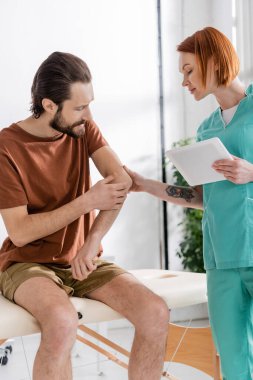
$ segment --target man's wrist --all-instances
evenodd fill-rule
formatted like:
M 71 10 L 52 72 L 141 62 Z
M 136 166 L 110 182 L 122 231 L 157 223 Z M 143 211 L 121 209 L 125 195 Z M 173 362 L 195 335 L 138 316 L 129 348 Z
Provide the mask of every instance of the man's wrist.
M 89 190 L 81 196 L 81 201 L 82 205 L 83 213 L 86 214 L 95 209 L 95 206 L 94 201 L 92 195 Z
M 98 232 L 99 231 L 94 231 L 90 230 L 88 236 L 86 240 L 87 243 L 98 243 L 100 244 L 103 237 L 103 234 Z

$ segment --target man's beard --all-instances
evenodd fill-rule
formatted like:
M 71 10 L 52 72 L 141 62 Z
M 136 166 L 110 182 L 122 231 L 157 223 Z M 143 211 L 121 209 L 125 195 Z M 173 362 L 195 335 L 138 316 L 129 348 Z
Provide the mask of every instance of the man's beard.
M 64 134 L 66 134 L 71 137 L 77 139 L 82 136 L 84 135 L 85 131 L 85 129 L 84 129 L 78 133 L 74 132 L 74 128 L 82 124 L 86 125 L 86 120 L 82 119 L 76 122 L 71 125 L 67 125 L 63 117 L 62 116 L 61 110 L 62 109 L 58 110 L 54 117 L 49 124 L 53 129 Z

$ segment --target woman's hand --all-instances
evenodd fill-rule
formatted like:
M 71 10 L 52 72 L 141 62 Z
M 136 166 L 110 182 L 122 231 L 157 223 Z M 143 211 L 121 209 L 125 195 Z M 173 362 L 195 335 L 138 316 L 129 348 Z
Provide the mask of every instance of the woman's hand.
M 128 175 L 131 177 L 132 181 L 132 185 L 130 189 L 129 188 L 129 192 L 131 191 L 138 192 L 145 191 L 145 183 L 146 179 L 137 173 L 132 171 L 125 166 L 124 167 L 124 168 Z
M 212 167 L 218 172 L 224 175 L 225 178 L 230 181 L 236 184 L 244 184 L 253 181 L 253 164 L 252 164 L 245 160 L 232 155 L 233 159 L 234 160 L 222 159 L 224 160 L 219 160 L 214 163 Z

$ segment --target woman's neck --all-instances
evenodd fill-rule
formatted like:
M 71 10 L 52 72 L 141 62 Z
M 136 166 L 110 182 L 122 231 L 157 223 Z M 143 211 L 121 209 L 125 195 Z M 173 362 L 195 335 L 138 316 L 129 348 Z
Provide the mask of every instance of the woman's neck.
M 245 86 L 240 82 L 238 78 L 235 78 L 232 82 L 228 87 L 222 86 L 217 88 L 213 93 L 222 110 L 225 110 L 231 108 L 235 106 L 246 96 L 245 91 Z

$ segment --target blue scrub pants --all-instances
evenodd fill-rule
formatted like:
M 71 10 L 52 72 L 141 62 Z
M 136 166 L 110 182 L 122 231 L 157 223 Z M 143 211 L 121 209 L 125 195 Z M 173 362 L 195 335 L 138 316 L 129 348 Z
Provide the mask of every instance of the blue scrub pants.
M 217 350 L 220 355 L 223 378 L 223 380 L 253 380 L 253 267 L 250 268 L 227 269 L 223 270 L 217 269 L 207 270 L 208 303 L 210 322 L 215 343 Z

